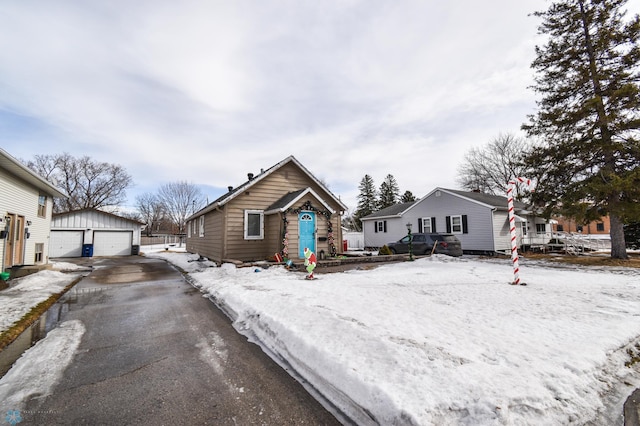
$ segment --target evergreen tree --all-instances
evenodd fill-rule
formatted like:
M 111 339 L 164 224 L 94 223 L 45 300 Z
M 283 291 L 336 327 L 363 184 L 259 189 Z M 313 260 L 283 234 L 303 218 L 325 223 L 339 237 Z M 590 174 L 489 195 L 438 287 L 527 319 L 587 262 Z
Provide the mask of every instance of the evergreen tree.
M 547 11 L 535 13 L 543 20 L 538 33 L 548 36 L 546 45 L 536 47 L 537 57 L 531 66 L 537 71 L 534 89 L 542 98 L 538 102 L 538 110 L 523 127 L 530 135 L 541 136 L 545 143 L 527 157 L 528 164 L 543 172 L 533 197 L 547 206 L 547 212 L 571 212 L 572 206 L 588 203 L 581 220 L 588 221 L 609 214 L 611 226 L 612 258 L 627 258 L 624 235 L 623 223 L 640 219 L 640 90 L 638 84 L 640 80 L 640 19 L 637 15 L 626 22 L 623 10 L 626 0 L 565 0 L 553 2 Z
M 407 203 L 416 201 L 416 197 L 412 194 L 412 192 L 407 190 L 401 197 L 400 200 L 401 203 Z
M 397 204 L 399 199 L 399 187 L 394 177 L 390 174 L 388 174 L 385 179 L 382 183 L 380 187 L 379 193 L 378 208 L 381 209 Z
M 362 179 L 359 185 L 359 195 L 357 196 L 358 202 L 357 208 L 354 214 L 354 221 L 356 224 L 360 224 L 360 218 L 367 216 L 376 211 L 377 205 L 377 194 L 372 177 L 366 174 Z

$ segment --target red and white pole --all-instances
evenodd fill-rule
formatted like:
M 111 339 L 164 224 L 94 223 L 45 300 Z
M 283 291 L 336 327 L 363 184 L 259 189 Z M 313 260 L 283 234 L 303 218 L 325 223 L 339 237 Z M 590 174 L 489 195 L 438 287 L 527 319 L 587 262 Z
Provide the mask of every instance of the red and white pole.
M 514 281 L 510 284 L 515 285 L 520 284 L 519 271 L 519 260 L 517 250 L 517 238 L 515 222 L 515 218 L 513 196 L 514 190 L 517 184 L 522 183 L 526 183 L 527 187 L 531 185 L 531 180 L 522 177 L 518 177 L 509 182 L 507 191 L 508 205 L 508 214 L 510 230 L 511 244 L 511 256 L 514 272 Z M 526 285 L 523 282 L 522 285 Z

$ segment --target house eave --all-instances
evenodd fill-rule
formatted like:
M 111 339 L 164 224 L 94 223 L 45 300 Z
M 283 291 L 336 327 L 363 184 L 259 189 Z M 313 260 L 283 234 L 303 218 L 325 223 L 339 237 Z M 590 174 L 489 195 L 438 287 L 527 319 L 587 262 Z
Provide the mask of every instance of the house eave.
M 31 185 L 41 191 L 53 197 L 66 199 L 69 198 L 67 194 L 60 190 L 23 164 L 1 148 L 0 149 L 0 166 L 23 181 Z

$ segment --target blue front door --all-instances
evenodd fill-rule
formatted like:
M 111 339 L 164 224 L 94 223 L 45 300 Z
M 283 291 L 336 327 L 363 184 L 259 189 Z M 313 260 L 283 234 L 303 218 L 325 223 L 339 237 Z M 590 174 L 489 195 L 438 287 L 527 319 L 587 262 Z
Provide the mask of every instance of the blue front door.
M 304 247 L 308 248 L 315 253 L 315 213 L 311 212 L 304 211 L 299 214 L 298 218 L 299 232 L 299 257 L 304 259 Z

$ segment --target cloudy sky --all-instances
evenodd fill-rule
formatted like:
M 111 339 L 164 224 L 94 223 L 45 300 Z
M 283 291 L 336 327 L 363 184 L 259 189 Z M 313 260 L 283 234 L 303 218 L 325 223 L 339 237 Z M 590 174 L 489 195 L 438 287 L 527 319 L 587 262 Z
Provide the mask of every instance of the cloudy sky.
M 422 197 L 437 186 L 456 188 L 456 171 L 467 149 L 486 143 L 502 132 L 518 134 L 527 115 L 535 111 L 532 70 L 539 20 L 529 14 L 548 7 L 548 1 L 540 0 L 439 0 L 266 0 L 186 0 L 86 1 L 2 0 L 0 10 L 0 146 L 15 157 L 27 160 L 38 154 L 68 153 L 123 165 L 132 176 L 136 186 L 128 191 L 130 207 L 139 193 L 154 192 L 164 183 L 183 180 L 199 185 L 211 200 L 245 181 L 247 172 L 260 172 L 292 154 L 353 210 L 361 178 L 369 173 L 378 187 L 387 174 L 394 175 L 401 189 Z M 627 7 L 636 14 L 640 0 L 631 0 Z

